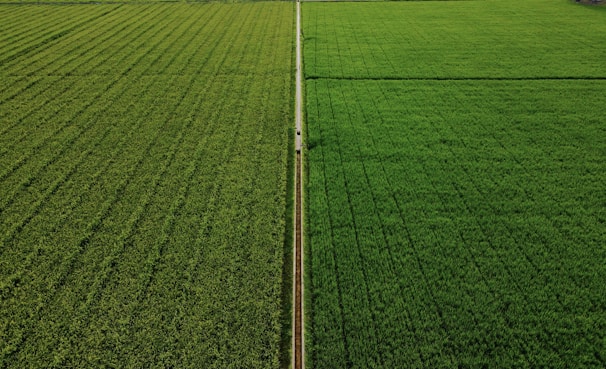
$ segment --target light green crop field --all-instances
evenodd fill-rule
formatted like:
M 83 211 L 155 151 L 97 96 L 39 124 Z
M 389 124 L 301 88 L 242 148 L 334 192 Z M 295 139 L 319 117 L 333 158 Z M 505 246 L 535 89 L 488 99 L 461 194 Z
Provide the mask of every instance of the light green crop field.
M 285 235 L 289 127 L 292 121 L 293 3 L 195 4 L 36 6 L 0 6 L 0 258 L 0 368 L 39 367 L 278 368 L 282 335 L 282 302 Z
M 308 258 L 309 324 L 306 349 L 310 368 L 602 368 L 606 366 L 606 200 L 606 73 L 603 68 L 606 40 L 595 36 L 606 31 L 606 12 L 564 2 L 532 1 L 320 4 L 303 4 L 304 20 L 308 135 Z

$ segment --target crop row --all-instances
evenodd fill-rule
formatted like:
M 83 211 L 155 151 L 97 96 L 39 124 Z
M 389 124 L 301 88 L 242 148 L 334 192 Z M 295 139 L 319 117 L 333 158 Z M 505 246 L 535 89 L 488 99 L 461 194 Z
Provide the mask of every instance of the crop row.
M 40 24 L 55 25 L 56 31 L 29 30 L 25 24 L 0 43 L 0 49 L 15 50 L 0 66 L 10 82 L 0 93 L 0 189 L 0 261 L 0 367 L 27 365 L 90 367 L 108 366 L 249 367 L 275 367 L 279 357 L 285 199 L 288 123 L 292 115 L 290 109 L 292 4 L 223 4 L 192 5 L 181 4 L 65 7 L 45 15 L 26 5 Z M 85 22 L 71 13 L 80 11 L 91 18 Z M 44 36 L 59 31 L 61 37 L 45 41 Z M 0 18 L 9 18 L 10 10 L 3 8 Z M 103 17 L 93 17 L 98 8 Z

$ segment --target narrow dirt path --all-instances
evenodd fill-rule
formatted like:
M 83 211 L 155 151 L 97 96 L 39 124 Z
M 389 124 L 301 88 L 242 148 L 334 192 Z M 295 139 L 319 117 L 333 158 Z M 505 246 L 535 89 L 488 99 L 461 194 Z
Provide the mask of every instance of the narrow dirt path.
M 293 342 L 293 369 L 302 369 L 305 367 L 304 362 L 304 329 L 303 310 L 304 306 L 303 299 L 303 223 L 302 198 L 303 194 L 302 167 L 302 81 L 301 36 L 301 31 L 300 0 L 297 0 L 296 6 L 296 105 L 295 119 L 296 121 L 296 143 L 295 194 L 295 232 L 293 266 L 294 276 L 293 281 L 294 285 L 293 302 L 293 329 L 294 333 Z
M 295 276 L 294 280 L 295 284 L 294 323 L 294 350 L 293 369 L 304 369 L 303 344 L 303 300 L 302 271 L 303 267 L 302 244 L 302 221 L 301 217 L 302 213 L 301 200 L 301 177 L 299 174 L 301 170 L 301 154 L 297 153 L 296 165 L 297 169 L 296 182 L 296 196 L 298 200 L 295 209 L 296 213 L 295 228 L 296 226 L 295 239 Z

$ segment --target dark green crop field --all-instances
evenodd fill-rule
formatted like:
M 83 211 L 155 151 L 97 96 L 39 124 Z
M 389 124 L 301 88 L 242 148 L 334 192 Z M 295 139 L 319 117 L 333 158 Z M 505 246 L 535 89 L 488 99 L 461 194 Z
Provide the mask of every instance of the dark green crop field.
M 274 368 L 279 365 L 282 328 L 282 290 L 289 128 L 293 119 L 292 106 L 293 5 L 288 3 L 208 4 L 33 6 L 0 6 L 0 258 L 0 368 L 52 367 L 95 368 L 105 367 L 194 368 Z
M 304 4 L 304 19 L 308 136 L 308 256 L 309 324 L 307 342 L 308 364 L 314 368 L 600 368 L 606 367 L 606 170 L 606 73 L 603 68 L 606 40 L 595 36 L 606 31 L 606 12 L 569 3 L 538 1 L 329 4 Z
M 431 78 L 559 78 L 603 77 L 606 57 L 606 39 L 598 36 L 605 30 L 605 9 L 584 7 L 561 0 L 504 1 L 498 0 L 481 1 L 426 1 L 369 3 L 315 3 L 304 6 L 305 70 L 306 78 L 375 78 L 398 79 Z

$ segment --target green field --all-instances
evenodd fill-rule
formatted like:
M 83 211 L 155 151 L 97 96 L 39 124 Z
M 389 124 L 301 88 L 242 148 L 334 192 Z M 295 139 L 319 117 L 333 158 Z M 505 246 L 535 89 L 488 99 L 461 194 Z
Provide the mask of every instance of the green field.
M 606 225 L 606 128 L 603 111 L 606 104 L 605 39 L 594 36 L 606 31 L 606 12 L 565 2 L 523 1 L 304 4 L 304 21 L 308 135 L 308 287 L 310 295 L 307 346 L 309 368 L 603 368 L 606 364 Z
M 519 1 L 486 0 L 482 1 L 425 1 L 368 3 L 312 3 L 304 6 L 305 66 L 306 78 L 429 79 L 498 78 L 604 78 L 604 61 L 606 57 L 606 40 L 599 36 L 604 30 L 604 8 L 589 8 L 559 0 L 555 1 L 545 0 Z
M 307 326 L 307 368 L 606 368 L 606 131 L 605 8 L 581 6 L 565 0 L 481 0 L 341 3 L 303 3 L 304 52 L 307 132 L 306 168 Z M 97 4 L 50 0 L 37 4 L 1 4 L 0 13 L 0 368 L 266 368 L 289 367 L 292 159 L 294 115 L 294 4 L 289 2 L 227 2 L 101 1 Z
M 18 368 L 35 367 L 278 368 L 283 330 L 283 285 L 284 248 L 291 244 L 285 237 L 289 128 L 293 119 L 293 3 L 191 4 L 39 6 L 0 6 L 0 256 L 0 367 Z

